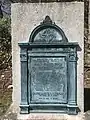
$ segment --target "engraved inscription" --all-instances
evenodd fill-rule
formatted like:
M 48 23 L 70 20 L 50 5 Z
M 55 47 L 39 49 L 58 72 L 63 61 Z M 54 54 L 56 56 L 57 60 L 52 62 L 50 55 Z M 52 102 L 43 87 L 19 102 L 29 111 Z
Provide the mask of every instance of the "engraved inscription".
M 61 102 L 65 103 L 67 99 L 67 75 L 66 58 L 64 57 L 46 57 L 48 58 L 44 57 L 34 57 L 32 58 L 31 59 L 31 93 L 32 97 L 31 97 L 33 102 Z

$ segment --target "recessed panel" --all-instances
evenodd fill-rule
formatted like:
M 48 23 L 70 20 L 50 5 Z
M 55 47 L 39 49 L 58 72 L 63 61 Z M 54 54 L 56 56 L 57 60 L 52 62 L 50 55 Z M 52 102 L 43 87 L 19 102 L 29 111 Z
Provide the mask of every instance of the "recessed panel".
M 31 57 L 31 87 L 30 85 L 31 89 L 31 102 L 38 103 L 66 103 L 67 101 L 67 67 L 66 58 L 65 56 L 63 57 Z
M 52 28 L 46 28 L 44 29 L 40 31 L 39 30 L 39 34 L 38 32 L 34 39 L 34 41 L 43 42 L 51 42 L 58 41 L 62 41 L 62 37 L 58 31 Z

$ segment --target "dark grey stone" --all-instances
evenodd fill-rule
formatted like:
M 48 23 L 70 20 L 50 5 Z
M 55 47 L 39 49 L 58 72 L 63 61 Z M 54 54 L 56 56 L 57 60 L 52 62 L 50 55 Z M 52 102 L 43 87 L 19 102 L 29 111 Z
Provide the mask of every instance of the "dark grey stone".
M 11 14 L 11 0 L 0 0 L 1 4 L 1 8 L 2 12 L 3 12 L 9 15 Z

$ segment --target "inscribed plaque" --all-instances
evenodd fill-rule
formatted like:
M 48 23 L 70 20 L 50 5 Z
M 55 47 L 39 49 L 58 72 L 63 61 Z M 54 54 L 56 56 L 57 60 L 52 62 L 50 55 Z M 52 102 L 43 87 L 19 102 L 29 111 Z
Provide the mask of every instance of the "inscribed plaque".
M 47 103 L 56 102 L 66 103 L 67 101 L 67 69 L 66 58 L 65 56 L 63 57 L 31 57 L 31 102 L 42 103 L 49 102 Z

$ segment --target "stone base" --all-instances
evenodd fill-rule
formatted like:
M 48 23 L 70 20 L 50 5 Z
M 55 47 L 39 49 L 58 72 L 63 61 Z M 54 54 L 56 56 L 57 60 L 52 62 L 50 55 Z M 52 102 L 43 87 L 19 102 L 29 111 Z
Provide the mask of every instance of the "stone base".
M 72 115 L 60 114 L 54 113 L 56 114 L 52 113 L 33 113 L 29 114 L 18 114 L 17 119 L 20 120 L 85 120 L 84 114 L 76 115 Z

